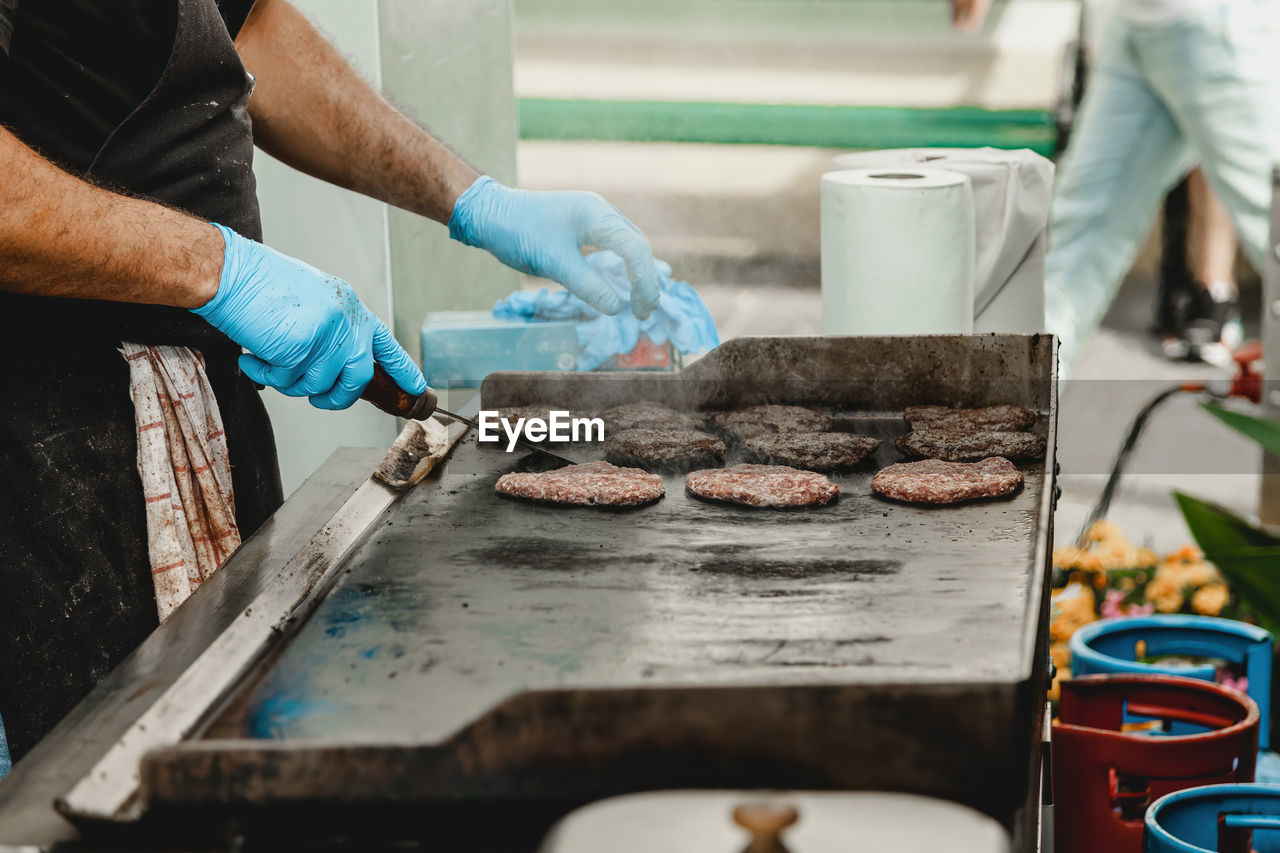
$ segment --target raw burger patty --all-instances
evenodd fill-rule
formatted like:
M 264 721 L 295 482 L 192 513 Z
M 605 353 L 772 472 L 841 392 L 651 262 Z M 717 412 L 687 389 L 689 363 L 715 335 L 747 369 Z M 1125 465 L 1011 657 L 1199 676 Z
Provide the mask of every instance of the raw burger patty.
M 1027 432 L 1012 432 L 955 428 L 918 428 L 897 439 L 894 446 L 905 455 L 917 458 L 933 458 L 956 462 L 972 462 L 995 456 L 1011 459 L 1043 459 L 1046 452 L 1046 439 L 1042 436 Z
M 544 473 L 508 473 L 499 478 L 495 488 L 498 493 L 531 500 L 562 504 L 627 507 L 655 501 L 663 497 L 665 491 L 661 478 L 637 468 L 621 468 L 604 461 L 598 461 L 570 466 Z
M 763 463 L 787 465 L 806 470 L 826 472 L 853 467 L 878 448 L 881 442 L 874 438 L 848 433 L 776 433 L 745 439 L 744 445 L 750 456 L 755 460 Z
M 702 432 L 688 429 L 629 429 L 607 435 L 603 447 L 607 461 L 619 465 L 630 465 L 651 469 L 689 469 L 723 464 L 726 447 L 720 439 Z
M 976 463 L 950 462 L 934 459 L 891 465 L 881 471 L 872 479 L 871 486 L 874 491 L 888 498 L 912 503 L 946 504 L 976 499 L 997 497 L 1011 494 L 1021 486 L 1024 479 L 1011 462 L 1001 457 L 992 457 Z
M 680 412 L 661 404 L 649 401 L 621 404 L 598 414 L 603 419 L 606 429 L 606 437 L 612 433 L 635 429 L 654 429 L 669 430 L 686 429 L 701 430 L 705 425 L 705 419 L 699 416 Z
M 772 433 L 818 433 L 830 431 L 834 421 L 827 415 L 801 407 L 777 405 L 761 405 L 713 415 L 713 421 L 716 427 L 740 440 Z
M 928 406 L 912 406 L 905 409 L 904 416 L 914 429 L 943 427 L 995 431 L 1018 431 L 1025 430 L 1035 424 L 1038 419 L 1036 412 L 1014 405 L 1000 405 L 969 409 L 932 405 Z
M 760 507 L 790 507 L 821 506 L 829 503 L 839 495 L 839 486 L 820 474 L 785 466 L 740 464 L 728 468 L 702 470 L 689 473 L 685 478 L 686 487 L 692 494 L 707 499 Z

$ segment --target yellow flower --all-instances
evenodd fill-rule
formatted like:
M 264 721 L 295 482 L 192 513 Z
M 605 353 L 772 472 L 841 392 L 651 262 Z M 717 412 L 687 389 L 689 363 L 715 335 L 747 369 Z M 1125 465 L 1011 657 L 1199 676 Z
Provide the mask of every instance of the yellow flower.
M 1229 599 L 1229 591 L 1223 583 L 1211 583 L 1202 587 L 1193 595 L 1191 603 L 1194 610 L 1199 614 L 1211 616 L 1217 616 L 1227 604 Z
M 1117 525 L 1110 521 L 1103 519 L 1094 523 L 1088 532 L 1086 539 L 1092 542 L 1102 542 L 1110 540 L 1119 540 L 1124 541 L 1124 537 Z
M 1181 585 L 1168 577 L 1162 577 L 1158 575 L 1152 582 L 1148 584 L 1144 592 L 1145 598 L 1154 604 L 1158 612 L 1171 613 L 1178 612 L 1182 607 L 1184 599 Z
M 1054 567 L 1060 569 L 1069 569 L 1078 567 L 1078 563 L 1086 554 L 1085 550 L 1075 547 L 1060 547 L 1053 550 L 1052 562 Z
M 1050 635 L 1051 643 L 1060 643 L 1065 653 L 1067 639 L 1081 626 L 1096 620 L 1095 601 L 1092 591 L 1083 585 L 1074 583 L 1052 593 Z
M 1197 588 L 1208 584 L 1221 582 L 1221 577 L 1214 567 L 1201 559 L 1186 560 L 1180 555 L 1174 555 L 1161 562 L 1156 571 L 1156 578 L 1185 587 Z

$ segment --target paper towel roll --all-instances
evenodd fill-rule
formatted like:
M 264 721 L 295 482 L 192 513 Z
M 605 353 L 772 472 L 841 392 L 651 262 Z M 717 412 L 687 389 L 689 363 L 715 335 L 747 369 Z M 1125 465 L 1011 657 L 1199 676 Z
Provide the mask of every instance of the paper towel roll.
M 967 175 L 936 168 L 922 167 L 903 170 L 865 169 L 839 171 L 824 174 L 821 187 L 821 260 L 823 334 L 900 334 L 961 333 L 973 331 L 975 275 L 975 218 L 972 191 Z

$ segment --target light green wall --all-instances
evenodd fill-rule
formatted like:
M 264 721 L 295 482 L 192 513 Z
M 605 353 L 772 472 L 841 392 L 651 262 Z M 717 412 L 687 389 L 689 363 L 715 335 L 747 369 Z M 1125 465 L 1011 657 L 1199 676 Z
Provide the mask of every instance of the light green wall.
M 380 13 L 384 91 L 397 106 L 425 124 L 479 170 L 507 183 L 515 183 L 516 118 L 513 92 L 510 0 L 381 0 Z M 419 356 L 421 322 L 428 310 L 487 309 L 499 298 L 519 287 L 518 275 L 485 253 L 451 241 L 445 228 L 395 209 L 390 212 L 390 255 L 396 334 L 404 347 Z
M 429 127 L 481 169 L 506 182 L 515 178 L 515 109 L 512 91 L 511 18 L 508 0 L 293 0 L 361 71 L 406 112 Z M 400 342 L 415 359 L 420 358 L 420 325 L 426 312 L 433 309 L 490 307 L 495 299 L 518 287 L 518 276 L 483 253 L 449 241 L 445 227 L 305 176 L 258 152 L 255 163 L 266 243 L 347 280 L 366 303 L 393 328 Z M 340 413 L 317 411 L 306 401 L 267 391 L 263 395 L 273 421 L 286 493 L 290 493 L 340 446 L 388 446 L 395 436 L 396 421 L 362 402 Z

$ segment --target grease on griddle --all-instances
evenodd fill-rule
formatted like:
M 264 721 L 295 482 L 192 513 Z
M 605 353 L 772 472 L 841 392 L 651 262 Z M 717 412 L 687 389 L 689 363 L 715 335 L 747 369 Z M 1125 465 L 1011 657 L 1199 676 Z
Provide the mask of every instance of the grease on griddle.
M 487 546 L 459 553 L 457 559 L 491 567 L 540 571 L 583 571 L 603 568 L 606 562 L 615 556 L 604 552 L 600 546 L 546 538 L 505 537 L 492 539 Z M 629 563 L 651 563 L 657 560 L 657 555 L 628 553 L 625 558 Z
M 897 574 L 901 569 L 901 562 L 894 560 L 855 559 L 812 559 L 800 558 L 792 560 L 749 560 L 728 555 L 722 557 L 704 560 L 692 567 L 692 571 L 720 576 L 729 575 L 756 580 L 797 580 L 835 575 L 856 576 Z

